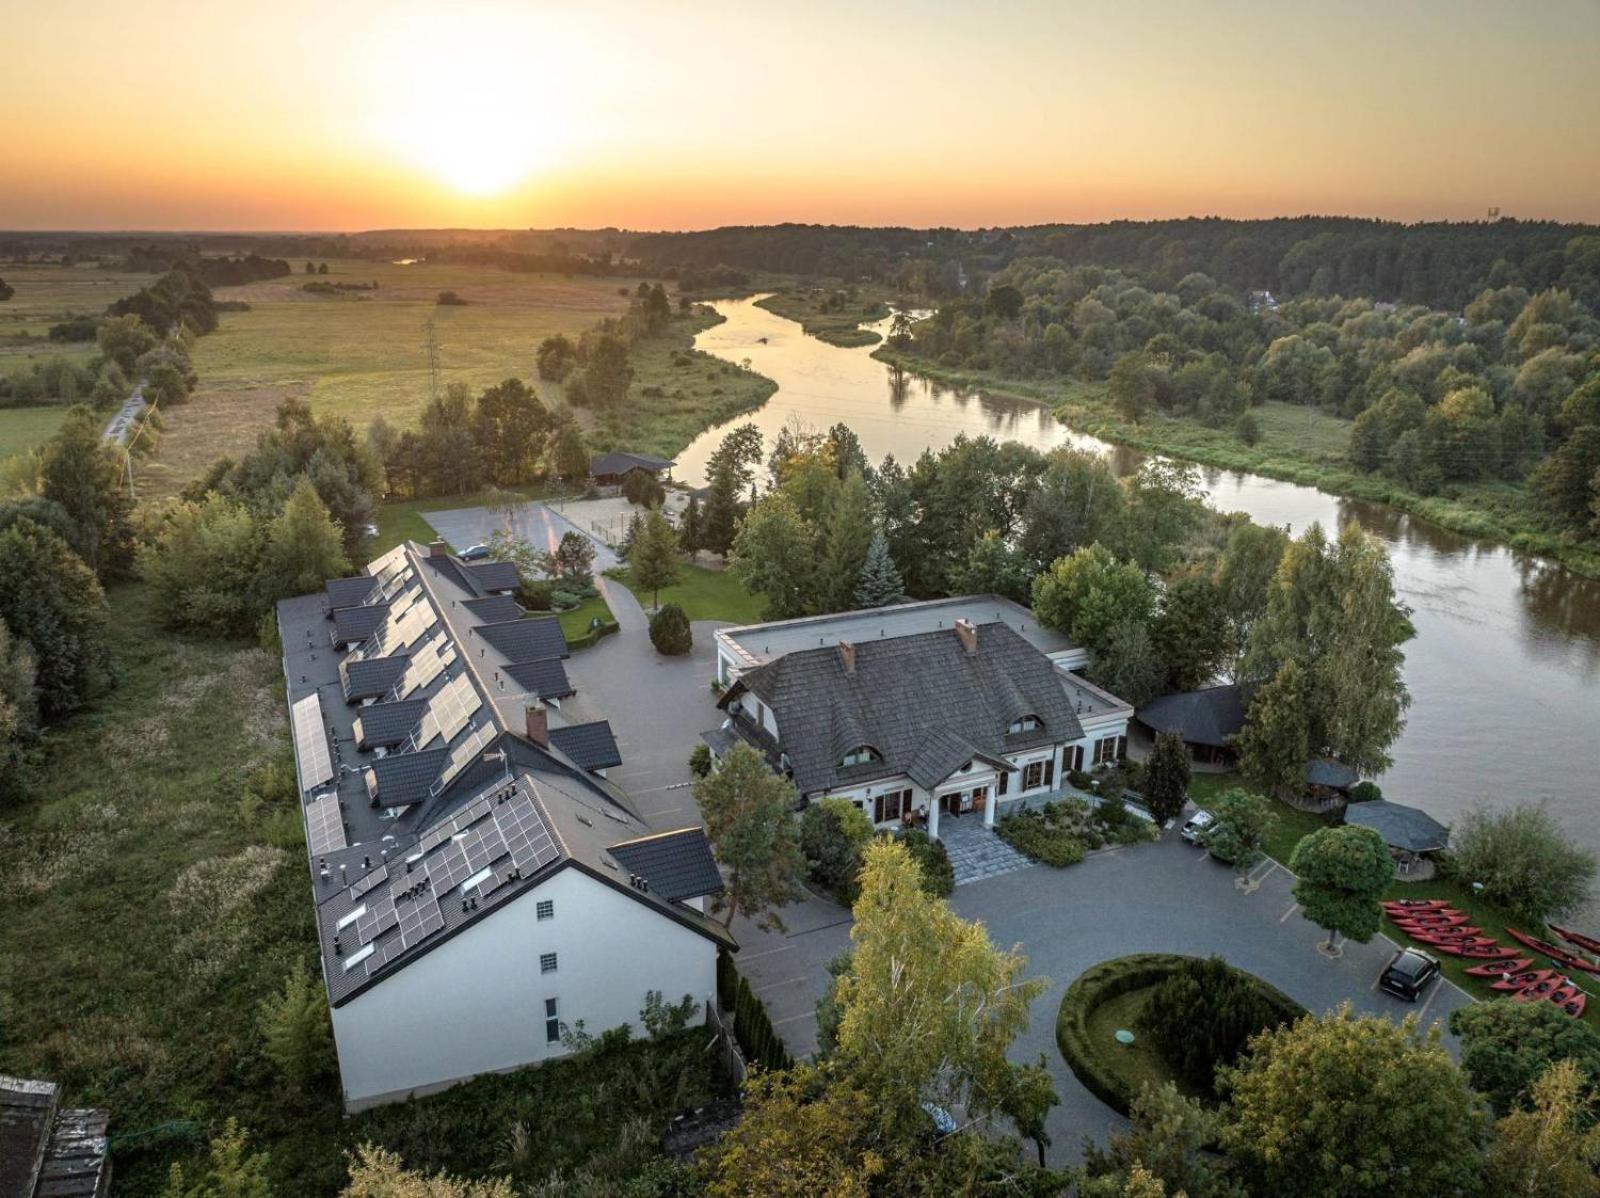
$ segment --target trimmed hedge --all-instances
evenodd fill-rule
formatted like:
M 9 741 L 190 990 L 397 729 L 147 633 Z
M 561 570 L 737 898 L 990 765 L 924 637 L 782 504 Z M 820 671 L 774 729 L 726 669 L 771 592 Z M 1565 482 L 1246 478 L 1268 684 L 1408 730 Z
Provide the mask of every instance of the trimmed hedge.
M 588 631 L 574 638 L 569 638 L 566 642 L 569 649 L 574 650 L 590 647 L 604 637 L 620 631 L 620 626 L 614 621 L 605 621 L 598 629 Z
M 724 1010 L 732 1010 L 734 1017 L 734 1035 L 747 1062 L 769 1070 L 783 1070 L 792 1067 L 793 1061 L 774 1029 L 763 1004 L 737 969 L 731 954 L 724 950 L 718 953 L 717 976 L 719 1003 Z
M 1068 987 L 1060 1006 L 1056 1027 L 1057 1045 L 1069 1067 L 1083 1085 L 1114 1110 L 1126 1116 L 1136 1095 L 1130 1092 L 1111 1055 L 1116 1045 L 1097 1043 L 1088 1034 L 1089 1017 L 1102 1004 L 1126 993 L 1158 984 L 1188 962 L 1204 959 L 1180 954 L 1143 953 L 1102 962 L 1086 971 Z M 1234 972 L 1252 981 L 1263 999 L 1289 1022 L 1309 1013 L 1299 1003 L 1250 973 L 1235 968 Z

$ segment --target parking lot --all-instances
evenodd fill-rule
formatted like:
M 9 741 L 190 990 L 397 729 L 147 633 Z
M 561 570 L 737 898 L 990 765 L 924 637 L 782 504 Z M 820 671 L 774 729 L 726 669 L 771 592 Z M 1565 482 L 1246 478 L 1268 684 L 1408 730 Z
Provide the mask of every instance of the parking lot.
M 1414 1006 L 1377 991 L 1376 980 L 1397 946 L 1381 934 L 1368 944 L 1345 943 L 1341 958 L 1330 960 L 1316 950 L 1327 933 L 1301 916 L 1291 894 L 1292 876 L 1270 861 L 1250 877 L 1247 891 L 1232 872 L 1169 832 L 1161 842 L 1093 854 L 1080 865 L 1060 870 L 1037 866 L 960 886 L 949 901 L 959 915 L 984 922 L 997 945 L 1018 945 L 1029 958 L 1029 975 L 1049 978 L 1049 985 L 1033 1007 L 1030 1025 L 1013 1046 L 1012 1058 L 1021 1061 L 1045 1056 L 1062 1102 L 1049 1116 L 1053 1163 L 1078 1161 L 1084 1135 L 1100 1141 L 1126 1122 L 1082 1087 L 1066 1066 L 1055 1043 L 1054 1025 L 1064 989 L 1084 970 L 1105 959 L 1142 951 L 1217 955 L 1275 985 L 1314 1012 L 1325 1012 L 1348 1000 L 1356 1011 L 1400 1018 L 1415 1012 L 1425 1025 L 1446 1022 L 1451 1011 L 1473 1000 L 1447 979 L 1439 982 Z M 780 1035 L 798 1057 L 815 1046 L 814 1006 L 827 984 L 826 963 L 848 945 L 848 912 L 816 899 L 794 909 L 788 935 L 761 933 L 741 921 L 734 926 L 743 946 L 737 963 L 764 1001 Z M 1446 1029 L 1443 1042 L 1453 1054 L 1458 1048 Z

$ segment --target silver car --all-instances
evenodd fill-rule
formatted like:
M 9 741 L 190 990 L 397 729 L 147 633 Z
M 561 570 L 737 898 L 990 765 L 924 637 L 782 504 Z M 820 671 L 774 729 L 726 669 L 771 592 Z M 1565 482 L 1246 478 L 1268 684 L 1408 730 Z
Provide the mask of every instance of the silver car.
M 1201 808 L 1182 826 L 1180 834 L 1184 841 L 1193 844 L 1197 843 L 1199 836 L 1212 826 L 1215 821 L 1213 815 Z

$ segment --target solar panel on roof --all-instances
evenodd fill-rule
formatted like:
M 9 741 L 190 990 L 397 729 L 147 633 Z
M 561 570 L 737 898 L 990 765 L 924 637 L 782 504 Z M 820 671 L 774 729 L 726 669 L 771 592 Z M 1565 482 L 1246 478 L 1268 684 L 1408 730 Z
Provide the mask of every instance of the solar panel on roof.
M 403 948 L 409 949 L 444 926 L 443 916 L 438 903 L 432 893 L 423 892 L 409 908 L 401 911 L 399 923 L 399 940 Z
M 526 873 L 541 867 L 559 856 L 559 852 L 537 809 L 531 799 L 521 795 L 495 810 L 495 819 L 517 868 Z
M 347 841 L 341 812 L 336 794 L 328 794 L 309 803 L 306 810 L 308 848 L 313 856 L 320 856 L 347 847 Z
M 369 910 L 356 922 L 357 938 L 361 945 L 370 944 L 387 929 L 394 926 L 398 920 L 395 902 L 391 892 L 369 904 Z
M 302 789 L 308 792 L 333 778 L 333 766 L 318 694 L 312 693 L 294 703 L 292 709 L 295 748 Z
M 350 899 L 354 901 L 359 899 L 374 887 L 387 879 L 387 865 L 381 865 L 376 869 L 357 880 L 350 888 Z
M 449 754 L 445 768 L 430 786 L 430 795 L 435 796 L 442 792 L 454 779 L 496 735 L 496 728 L 491 724 L 486 724 L 465 737 Z

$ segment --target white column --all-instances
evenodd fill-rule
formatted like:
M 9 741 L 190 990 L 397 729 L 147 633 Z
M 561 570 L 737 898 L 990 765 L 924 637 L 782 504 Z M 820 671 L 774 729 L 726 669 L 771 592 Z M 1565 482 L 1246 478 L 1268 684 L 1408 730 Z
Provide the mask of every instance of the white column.
M 994 781 L 989 788 L 984 811 L 984 824 L 986 828 L 993 828 L 995 821 L 995 814 L 998 802 L 998 782 L 1002 774 L 997 771 Z
M 939 831 L 939 798 L 936 794 L 930 796 L 928 826 L 928 833 L 931 839 L 938 839 Z

